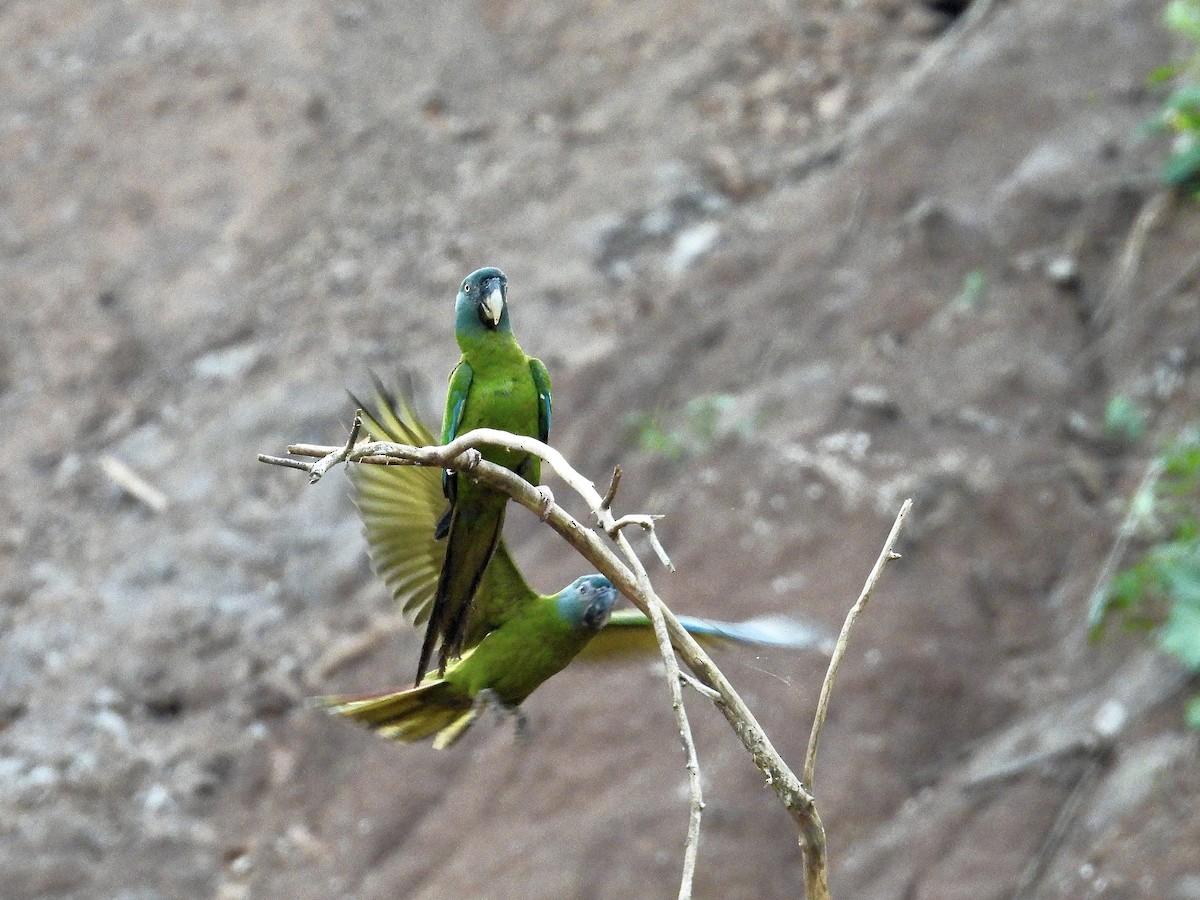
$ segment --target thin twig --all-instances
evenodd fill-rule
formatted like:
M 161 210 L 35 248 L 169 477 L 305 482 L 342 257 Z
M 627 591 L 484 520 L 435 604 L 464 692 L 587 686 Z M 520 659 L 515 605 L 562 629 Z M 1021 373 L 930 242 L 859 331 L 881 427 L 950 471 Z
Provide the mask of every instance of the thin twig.
M 312 468 L 312 464 L 303 462 L 299 460 L 283 457 L 279 457 L 261 453 L 256 456 L 258 461 L 266 464 L 297 469 L 305 472 L 311 474 Z M 293 452 L 289 447 L 289 452 Z
M 419 448 L 408 445 L 384 441 L 363 442 L 352 448 L 348 445 L 341 448 L 306 444 L 295 444 L 288 447 L 288 453 L 319 458 L 320 462 L 314 465 L 278 462 L 282 458 L 259 455 L 260 461 L 310 471 L 313 483 L 336 464 L 349 462 L 372 464 L 411 464 L 452 468 L 462 472 L 473 473 L 481 458 L 477 448 L 488 444 L 538 456 L 550 466 L 557 475 L 582 497 L 592 510 L 601 527 L 611 536 L 617 521 L 591 482 L 574 469 L 558 451 L 538 440 L 493 429 L 481 428 L 469 432 L 442 446 Z M 651 545 L 663 566 L 674 572 L 674 567 L 656 534 L 653 523 L 655 516 L 622 517 L 647 530 Z M 545 514 L 544 499 L 533 511 L 541 517 Z M 511 484 L 499 488 L 513 496 Z
M 601 503 L 601 509 L 606 510 L 610 509 L 618 490 L 622 474 L 622 470 L 619 465 L 614 468 L 609 487 Z
M 682 683 L 690 687 L 698 693 L 715 703 L 721 701 L 721 695 L 716 691 L 703 684 L 697 679 L 689 673 L 681 670 L 679 674 Z
M 671 572 L 675 572 L 675 567 L 658 537 L 653 522 L 664 517 L 660 515 L 647 515 L 636 514 L 632 515 L 626 515 L 614 520 L 607 530 L 610 537 L 615 537 L 616 533 L 628 525 L 636 525 L 647 532 L 652 547 L 661 564 Z
M 315 484 L 331 468 L 335 465 L 346 460 L 353 451 L 362 427 L 362 410 L 358 409 L 355 413 L 353 424 L 347 441 L 341 449 L 328 454 L 310 468 L 310 484 Z
M 833 652 L 821 690 L 806 753 L 803 780 L 809 791 L 813 789 L 814 772 L 820 733 L 826 717 L 830 696 L 837 671 L 847 650 L 849 635 L 852 627 L 869 600 L 887 562 L 900 557 L 892 550 L 913 501 L 908 498 L 902 506 L 896 518 L 889 535 L 866 581 L 858 599 L 847 615 Z
M 144 505 L 153 513 L 161 513 L 169 506 L 168 497 L 160 490 L 151 484 L 122 461 L 111 455 L 100 456 L 99 464 L 102 471 L 110 480 L 131 497 Z
M 476 447 L 481 444 L 496 445 L 538 455 L 570 486 L 588 502 L 601 525 L 618 546 L 633 571 L 629 573 L 643 610 L 650 618 L 666 671 L 671 700 L 685 754 L 690 796 L 689 820 L 679 898 L 685 900 L 691 897 L 704 803 L 697 754 L 680 687 L 680 672 L 664 617 L 663 605 L 654 592 L 647 573 L 621 530 L 625 524 L 636 524 L 649 532 L 660 558 L 670 567 L 670 561 L 654 535 L 653 517 L 648 516 L 632 517 L 618 524 L 591 482 L 578 473 L 558 452 L 539 441 L 491 429 L 476 429 L 439 448 L 418 448 L 386 442 L 367 442 L 354 446 L 361 423 L 361 411 L 357 411 L 350 441 L 341 449 L 294 445 L 288 451 L 319 457 L 319 461 L 307 467 L 312 484 L 337 463 L 360 462 L 393 456 L 468 471 L 484 480 L 486 468 Z M 564 513 L 556 505 L 547 510 L 541 493 L 514 473 L 497 466 L 498 470 L 516 480 L 503 489 L 515 497 L 514 488 L 529 488 L 538 499 L 536 506 L 522 503 L 548 521 Z M 262 460 L 274 463 L 275 457 Z
M 630 525 L 635 525 L 647 529 L 651 528 L 654 522 L 663 518 L 662 514 L 626 514 L 614 520 L 606 530 L 610 537 L 614 537 L 617 532 Z

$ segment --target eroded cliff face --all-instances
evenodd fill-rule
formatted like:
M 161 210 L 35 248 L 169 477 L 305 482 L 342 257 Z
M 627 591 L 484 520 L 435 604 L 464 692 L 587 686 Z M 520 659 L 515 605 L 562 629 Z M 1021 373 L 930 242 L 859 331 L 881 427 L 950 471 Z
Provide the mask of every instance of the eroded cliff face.
M 0 102 L 0 269 L 5 316 L 0 341 L 0 892 L 9 897 L 673 897 L 684 833 L 684 777 L 661 675 L 647 662 L 569 669 L 530 699 L 531 741 L 483 726 L 448 753 L 391 745 L 302 707 L 304 695 L 401 686 L 413 666 L 417 635 L 392 628 L 389 600 L 371 574 L 340 474 L 316 485 L 253 461 L 294 441 L 339 442 L 352 413 L 342 389 L 403 368 L 420 373 L 431 419 L 456 356 L 450 313 L 456 282 L 479 264 L 503 266 L 523 347 L 545 360 L 555 380 L 555 444 L 598 482 L 620 461 L 625 509 L 666 513 L 661 532 L 680 570 L 654 577 L 676 610 L 732 619 L 784 611 L 835 629 L 858 591 L 902 498 L 917 499 L 903 548 L 854 639 L 825 732 L 817 783 L 840 897 L 1010 897 L 1089 763 L 1072 750 L 1117 703 L 1116 756 L 1101 766 L 1062 848 L 1046 860 L 1044 896 L 1195 896 L 1196 740 L 1180 732 L 1176 674 L 1128 638 L 1092 648 L 1082 638 L 1087 599 L 1147 450 L 1105 440 L 1099 422 L 1112 395 L 1131 395 L 1160 422 L 1198 409 L 1196 294 L 1177 278 L 1192 258 L 1200 220 L 1188 206 L 1160 210 L 1132 269 L 1121 254 L 1152 206 L 1162 148 L 1136 135 L 1155 107 L 1144 76 L 1171 57 L 1157 2 L 997 2 L 977 22 L 899 0 L 791 5 L 604 3 L 566 12 L 528 1 L 439 4 L 435 12 L 382 3 L 41 3 L 8 3 L 0 16 L 6 90 Z M 696 894 L 703 897 L 793 897 L 802 873 L 790 824 L 720 718 L 691 698 L 708 798 Z M 815 654 L 724 652 L 718 657 L 786 756 L 800 765 L 824 660 Z M 508 535 L 536 587 L 551 590 L 588 569 L 525 513 L 512 512 Z M 165 508 L 134 499 L 113 480 L 104 458 L 120 461 L 165 497 Z M 1037 752 L 1054 761 L 997 785 L 986 774 Z M 638 448 L 649 422 L 685 440 L 675 453 Z M 693 398 L 719 398 L 697 422 Z

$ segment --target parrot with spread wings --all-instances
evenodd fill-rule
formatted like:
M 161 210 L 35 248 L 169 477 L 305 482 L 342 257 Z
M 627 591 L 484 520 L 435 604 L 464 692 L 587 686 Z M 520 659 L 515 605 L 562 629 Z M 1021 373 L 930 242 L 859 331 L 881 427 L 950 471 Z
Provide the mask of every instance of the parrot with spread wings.
M 433 737 L 435 749 L 454 744 L 487 706 L 514 711 L 536 688 L 580 655 L 611 656 L 622 650 L 651 651 L 655 645 L 648 618 L 636 610 L 612 611 L 618 594 L 610 581 L 599 573 L 580 577 L 554 595 L 539 595 L 528 584 L 501 539 L 479 582 L 472 615 L 464 633 L 462 656 L 447 663 L 444 673 L 427 673 L 419 684 L 409 689 L 361 696 L 319 697 L 312 702 L 331 713 L 357 721 L 385 737 L 411 743 Z M 407 616 L 418 627 L 428 619 L 442 569 L 445 544 L 435 538 L 434 528 L 444 504 L 437 470 L 421 466 L 361 464 L 350 468 L 353 498 L 362 519 L 373 566 Z M 729 624 L 682 616 L 681 623 L 702 643 L 735 643 L 796 648 L 829 644 L 826 633 L 782 616 Z M 432 445 L 434 436 L 418 421 L 407 398 L 390 396 L 378 383 L 374 411 L 362 404 L 364 427 L 374 438 L 418 446 Z

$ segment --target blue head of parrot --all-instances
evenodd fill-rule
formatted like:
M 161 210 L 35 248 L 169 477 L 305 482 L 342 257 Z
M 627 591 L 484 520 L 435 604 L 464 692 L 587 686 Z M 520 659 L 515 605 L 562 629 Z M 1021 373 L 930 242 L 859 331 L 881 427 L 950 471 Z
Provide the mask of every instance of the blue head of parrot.
M 456 298 L 456 319 L 461 325 L 472 318 L 487 331 L 509 330 L 507 310 L 507 278 L 500 269 L 493 267 L 484 267 L 473 272 L 463 280 Z
M 594 574 L 578 578 L 558 594 L 557 601 L 558 611 L 562 618 L 574 627 L 598 631 L 607 624 L 617 597 L 617 591 L 608 578 L 598 574 Z

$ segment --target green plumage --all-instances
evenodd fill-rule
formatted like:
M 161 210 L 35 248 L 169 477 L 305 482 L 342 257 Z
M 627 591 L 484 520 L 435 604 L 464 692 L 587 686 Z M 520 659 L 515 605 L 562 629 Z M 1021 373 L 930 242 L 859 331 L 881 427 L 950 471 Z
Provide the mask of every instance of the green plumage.
M 627 649 L 650 654 L 654 640 L 645 617 L 634 609 L 611 613 L 616 591 L 601 575 L 584 576 L 553 596 L 542 596 L 532 591 L 501 540 L 479 583 L 474 611 L 466 630 L 462 657 L 448 663 L 444 676 L 429 674 L 418 687 L 368 696 L 316 698 L 316 704 L 335 714 L 354 719 L 385 737 L 410 742 L 434 737 L 434 747 L 445 747 L 457 740 L 477 717 L 481 694 L 512 708 L 580 654 L 610 656 Z M 409 619 L 418 625 L 427 621 L 435 596 L 446 544 L 434 538 L 434 526 L 443 505 L 439 472 L 428 467 L 361 465 L 348 469 L 374 567 Z M 796 648 L 824 641 L 824 635 L 787 618 L 735 624 L 681 617 L 684 626 L 703 643 L 735 642 Z M 435 438 L 418 421 L 406 399 L 390 397 L 380 388 L 374 413 L 363 417 L 371 437 L 419 446 L 431 445 Z
M 385 737 L 410 742 L 435 736 L 434 748 L 447 747 L 462 735 L 481 710 L 480 699 L 487 698 L 513 710 L 542 683 L 565 667 L 606 622 L 617 594 L 608 579 L 595 575 L 583 577 L 552 597 L 529 596 L 517 613 L 448 665 L 443 676 L 428 675 L 421 685 L 399 692 L 348 698 L 320 698 L 317 703 L 334 713 L 359 721 Z
M 525 355 L 514 337 L 508 311 L 506 277 L 496 268 L 483 268 L 466 277 L 456 297 L 455 334 L 463 356 L 451 374 L 442 429 L 442 444 L 479 427 L 493 428 L 546 441 L 549 435 L 551 412 L 549 375 L 541 362 Z M 450 506 L 436 533 L 446 535 L 446 549 L 418 665 L 416 684 L 420 684 L 429 666 L 435 648 L 439 648 L 438 673 L 445 673 L 447 662 L 465 649 L 474 595 L 501 537 L 508 496 L 449 471 L 443 475 L 443 489 Z M 483 458 L 511 469 L 535 485 L 541 479 L 539 458 L 498 448 L 484 448 Z

